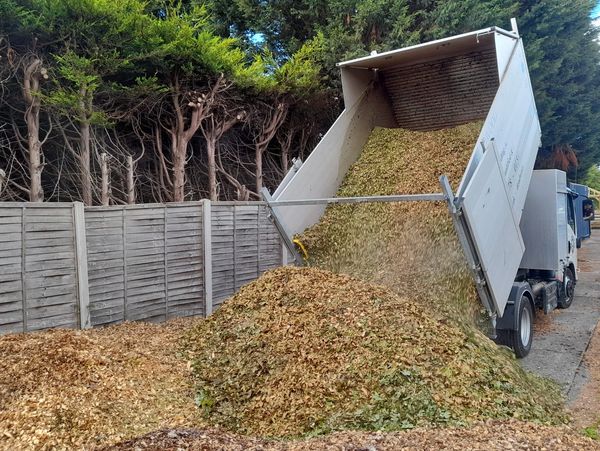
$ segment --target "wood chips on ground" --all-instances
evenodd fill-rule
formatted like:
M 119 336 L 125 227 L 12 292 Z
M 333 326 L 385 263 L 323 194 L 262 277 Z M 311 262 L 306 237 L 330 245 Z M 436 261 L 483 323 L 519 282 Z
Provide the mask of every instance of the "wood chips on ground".
M 163 324 L 133 323 L 85 331 L 53 330 L 35 333 L 0 336 L 0 448 L 7 450 L 40 449 L 77 449 L 111 443 L 164 427 L 188 427 L 198 425 L 194 396 L 188 369 L 184 360 L 177 356 L 180 337 L 196 320 L 175 320 Z
M 441 429 L 415 430 L 408 432 L 378 433 L 345 432 L 332 434 L 321 438 L 290 442 L 279 442 L 239 436 L 213 429 L 201 430 L 168 430 L 156 432 L 106 449 L 105 451 L 124 451 L 133 449 L 143 451 L 175 450 L 230 451 L 308 451 L 316 450 L 337 451 L 436 451 L 440 450 L 455 451 L 499 451 L 522 450 L 573 451 L 600 450 L 600 444 L 582 436 L 565 427 L 547 427 L 529 423 L 512 421 L 503 422 L 494 421 L 479 424 L 467 429 Z
M 591 443 L 562 428 L 552 429 L 526 423 L 506 422 L 478 425 L 471 429 L 452 429 L 389 433 L 344 432 L 299 442 L 280 442 L 237 436 L 215 430 L 192 430 L 188 428 L 215 424 L 251 434 L 281 436 L 320 434 L 342 429 L 395 430 L 431 425 L 456 425 L 491 417 L 528 419 L 551 423 L 564 422 L 561 400 L 555 387 L 523 372 L 506 350 L 500 350 L 474 328 L 458 326 L 453 320 L 468 315 L 476 295 L 443 203 L 347 206 L 329 209 L 320 225 L 305 236 L 313 264 L 390 286 L 395 292 L 351 278 L 316 269 L 280 268 L 242 289 L 207 321 L 178 320 L 158 325 L 135 323 L 86 331 L 60 330 L 0 337 L 0 448 L 8 450 L 33 449 L 82 449 L 111 444 L 160 429 L 166 430 L 123 443 L 114 449 L 284 449 L 295 450 L 322 449 L 371 450 L 402 449 L 595 449 Z M 481 125 L 477 123 L 429 133 L 377 129 L 338 194 L 355 195 L 439 192 L 438 175 L 446 173 L 456 189 Z M 195 378 L 193 387 L 187 362 L 178 354 L 183 336 L 187 344 L 186 357 L 192 359 Z
M 191 361 L 197 388 L 197 397 L 208 422 L 238 433 L 285 438 L 322 434 L 343 430 L 400 430 L 429 425 L 461 425 L 488 418 L 517 418 L 552 423 L 565 421 L 561 397 L 556 386 L 524 372 L 508 351 L 499 348 L 479 331 L 433 317 L 427 308 L 407 297 L 401 297 L 389 289 L 371 284 L 352 277 L 314 268 L 283 267 L 266 273 L 256 281 L 244 287 L 209 318 L 192 329 L 187 339 L 187 354 Z
M 525 373 L 507 351 L 496 346 L 476 329 L 474 320 L 479 310 L 474 285 L 444 202 L 404 202 L 330 206 L 318 224 L 299 237 L 308 249 L 309 265 L 320 269 L 277 269 L 244 288 L 192 334 L 189 347 L 197 384 L 198 399 L 209 422 L 239 433 L 277 437 L 293 437 L 349 429 L 374 430 L 398 430 L 433 424 L 454 425 L 490 418 L 516 418 L 557 423 L 565 419 L 557 386 Z M 456 190 L 481 130 L 481 121 L 447 129 L 423 132 L 400 129 L 375 128 L 357 161 L 350 167 L 337 196 L 358 196 L 441 192 L 439 177 L 446 174 Z M 387 287 L 388 291 L 361 281 L 366 281 Z M 201 345 L 193 344 L 196 335 Z M 338 274 L 350 274 L 356 280 Z

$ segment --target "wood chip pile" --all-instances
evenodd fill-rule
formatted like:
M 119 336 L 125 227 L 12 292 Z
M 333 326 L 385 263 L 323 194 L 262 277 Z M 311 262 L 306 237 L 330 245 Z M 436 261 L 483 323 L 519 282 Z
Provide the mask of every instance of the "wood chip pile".
M 291 437 L 322 434 L 345 429 L 374 430 L 399 430 L 428 425 L 459 425 L 486 418 L 517 418 L 557 423 L 564 419 L 560 396 L 556 387 L 524 372 L 507 350 L 500 349 L 475 328 L 467 329 L 452 322 L 436 320 L 425 307 L 384 287 L 376 286 L 348 276 L 314 268 L 283 267 L 265 274 L 258 280 L 244 287 L 208 319 L 191 330 L 187 345 L 197 387 L 197 401 L 210 423 L 238 433 L 276 437 Z
M 461 451 L 468 450 L 477 451 L 546 450 L 551 451 L 600 450 L 600 444 L 589 439 L 578 435 L 573 431 L 566 428 L 548 427 L 529 423 L 510 421 L 494 421 L 475 425 L 468 429 L 455 429 L 415 430 L 407 432 L 385 433 L 372 433 L 350 432 L 336 433 L 325 437 L 285 443 L 246 437 L 230 434 L 217 430 L 168 430 L 156 432 L 106 449 L 105 451 L 122 451 L 134 449 L 141 451 L 178 451 L 182 450 L 213 451 L 308 451 L 316 450 L 331 451 L 443 451 Z
M 164 427 L 188 427 L 198 424 L 198 411 L 193 402 L 194 396 L 188 369 L 184 360 L 176 356 L 181 336 L 194 321 L 179 320 L 159 325 L 134 323 L 87 331 L 57 330 L 0 337 L 0 449 L 14 450 L 33 449 L 79 449 L 96 445 L 111 443 Z

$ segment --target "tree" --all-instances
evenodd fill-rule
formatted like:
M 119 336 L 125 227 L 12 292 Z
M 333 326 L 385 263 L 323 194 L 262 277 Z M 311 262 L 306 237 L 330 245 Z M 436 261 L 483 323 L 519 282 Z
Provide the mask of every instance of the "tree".
M 75 158 L 79 169 L 80 184 L 84 205 L 93 205 L 92 189 L 91 162 L 92 132 L 92 125 L 108 123 L 106 113 L 96 110 L 94 103 L 95 95 L 101 84 L 102 80 L 95 67 L 94 61 L 89 58 L 79 56 L 70 50 L 63 55 L 56 55 L 55 59 L 57 63 L 57 80 L 55 89 L 48 94 L 47 99 L 48 105 L 56 109 L 60 115 L 64 117 L 67 123 L 59 125 L 65 144 Z M 71 143 L 71 139 L 67 135 L 69 130 L 75 131 L 77 138 L 76 147 Z
M 589 16 L 595 2 L 584 0 L 576 0 L 567 4 L 557 0 L 542 1 L 522 1 L 520 7 L 520 16 L 519 27 L 524 39 L 536 102 L 542 127 L 542 158 L 546 158 L 557 145 L 570 145 L 576 150 L 581 170 L 585 171 L 592 163 L 600 160 L 600 81 L 598 69 L 600 57 L 596 40 L 597 34 L 591 23 Z
M 593 165 L 586 171 L 585 175 L 581 181 L 581 183 L 586 185 L 600 192 L 600 169 L 597 165 Z
M 3 27 L 1 39 L 4 56 L 4 73 L 8 75 L 5 80 L 12 95 L 10 100 L 6 101 L 5 105 L 11 105 L 12 113 L 8 119 L 11 124 L 18 143 L 26 156 L 29 168 L 20 175 L 25 183 L 19 185 L 12 177 L 7 180 L 26 193 L 31 202 L 40 202 L 44 200 L 44 191 L 42 181 L 42 173 L 45 165 L 42 146 L 49 136 L 51 128 L 50 124 L 44 138 L 41 137 L 43 131 L 40 123 L 42 87 L 43 81 L 48 79 L 48 70 L 44 64 L 43 57 L 38 37 L 30 35 L 27 29 L 28 12 L 10 0 L 4 0 L 2 6 L 8 11 L 2 22 Z M 24 136 L 21 130 L 22 120 L 25 125 L 26 131 Z
M 260 97 L 267 101 L 255 101 L 251 118 L 255 156 L 255 190 L 258 195 L 264 185 L 263 156 L 286 119 L 290 107 L 301 100 L 309 98 L 321 89 L 321 73 L 323 54 L 324 36 L 318 33 L 313 39 L 307 42 L 283 64 L 275 68 L 271 76 L 265 78 L 259 90 Z
M 185 199 L 185 172 L 190 142 L 202 126 L 203 121 L 211 117 L 214 108 L 221 104 L 221 99 L 234 84 L 243 87 L 252 85 L 264 71 L 261 59 L 256 59 L 250 64 L 246 63 L 245 54 L 237 47 L 235 39 L 218 37 L 214 34 L 205 7 L 194 7 L 188 12 L 183 11 L 180 6 L 166 7 L 164 18 L 153 18 L 148 24 L 148 29 L 137 39 L 141 55 L 138 64 L 147 71 L 157 74 L 157 82 L 169 88 L 170 107 L 162 109 L 158 119 L 170 142 L 170 162 L 172 177 L 165 177 L 172 189 L 171 201 L 180 202 Z M 209 164 L 210 196 L 216 196 L 216 168 L 213 163 L 213 149 L 209 149 Z M 211 137 L 211 132 L 204 128 L 205 133 Z M 161 155 L 163 163 L 168 161 Z

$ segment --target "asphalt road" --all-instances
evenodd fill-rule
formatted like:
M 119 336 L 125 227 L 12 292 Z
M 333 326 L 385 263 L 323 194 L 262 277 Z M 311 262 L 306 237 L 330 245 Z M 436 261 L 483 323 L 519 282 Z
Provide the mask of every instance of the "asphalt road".
M 593 230 L 592 237 L 583 242 L 582 248 L 578 249 L 578 282 L 575 289 L 575 298 L 570 308 L 553 313 L 550 326 L 541 333 L 535 334 L 530 354 L 520 361 L 524 368 L 545 377 L 552 379 L 561 385 L 567 398 L 571 400 L 575 398 L 580 388 L 586 381 L 585 367 L 581 362 L 600 317 L 600 230 Z M 543 315 L 542 311 L 538 311 L 538 315 Z

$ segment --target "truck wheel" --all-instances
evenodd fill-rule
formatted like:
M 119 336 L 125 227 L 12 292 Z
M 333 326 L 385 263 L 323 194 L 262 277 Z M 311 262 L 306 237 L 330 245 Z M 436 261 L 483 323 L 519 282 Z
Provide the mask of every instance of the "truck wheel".
M 558 308 L 565 309 L 570 307 L 572 303 L 574 298 L 574 294 L 575 282 L 573 273 L 570 268 L 566 268 L 564 272 L 563 283 L 560 288 L 560 292 L 558 302 Z
M 514 352 L 517 358 L 525 357 L 530 351 L 533 339 L 533 311 L 528 297 L 524 295 L 521 299 L 518 312 L 517 325 L 517 330 L 497 330 L 498 342 L 511 348 Z

